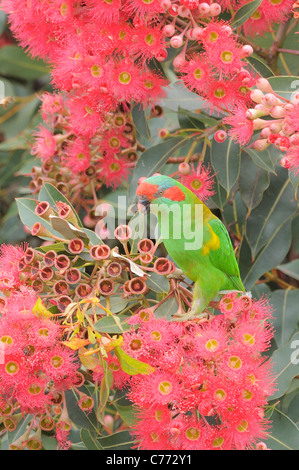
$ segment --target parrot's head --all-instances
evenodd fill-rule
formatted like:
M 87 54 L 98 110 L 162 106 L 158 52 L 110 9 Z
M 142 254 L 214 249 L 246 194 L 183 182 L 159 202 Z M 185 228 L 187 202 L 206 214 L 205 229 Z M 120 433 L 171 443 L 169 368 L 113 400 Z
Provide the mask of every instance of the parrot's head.
M 151 203 L 158 204 L 165 204 L 170 205 L 174 203 L 180 203 L 186 200 L 186 188 L 181 183 L 170 177 L 163 175 L 155 175 L 145 179 L 139 184 L 136 192 L 138 199 L 138 209 L 141 211 L 149 212 Z

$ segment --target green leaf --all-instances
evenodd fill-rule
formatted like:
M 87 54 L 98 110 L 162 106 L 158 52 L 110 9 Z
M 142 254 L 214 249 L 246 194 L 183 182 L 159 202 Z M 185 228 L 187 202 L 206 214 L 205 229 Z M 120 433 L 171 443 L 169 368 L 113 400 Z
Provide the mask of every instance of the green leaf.
M 127 425 L 131 427 L 134 425 L 135 421 L 135 416 L 133 410 L 133 406 L 131 405 L 120 405 L 117 401 L 114 405 L 116 409 L 120 416 Z
M 273 413 L 270 419 L 272 422 L 272 427 L 271 427 L 268 440 L 264 441 L 267 445 L 269 449 L 274 450 L 298 450 L 299 436 L 299 430 L 297 425 L 285 414 L 276 408 L 275 408 Z
M 276 379 L 277 389 L 274 393 L 270 398 L 271 400 L 275 400 L 279 398 L 285 394 L 289 387 L 293 378 L 298 375 L 299 351 L 299 331 L 290 339 L 290 341 L 280 348 L 274 351 L 271 358 L 273 362 L 273 369 Z
M 258 206 L 262 199 L 264 191 L 267 189 L 270 183 L 269 173 L 261 168 L 255 164 L 248 154 L 242 151 L 241 162 L 241 166 L 240 170 L 239 183 L 240 193 L 243 201 L 247 207 L 249 213 L 256 207 Z
M 218 120 L 214 118 L 209 116 L 202 112 L 195 113 L 191 111 L 184 109 L 180 107 L 178 109 L 178 117 L 181 129 L 189 129 L 187 128 L 194 129 L 204 129 L 204 124 L 210 127 L 220 124 Z
M 154 272 L 151 272 L 151 274 L 149 278 L 148 277 L 146 283 L 150 290 L 155 292 L 158 293 L 165 293 L 169 292 L 169 288 L 170 288 L 168 279 L 164 276 L 158 274 Z
M 39 193 L 38 198 L 39 201 L 45 201 L 49 203 L 51 207 L 55 210 L 57 209 L 57 202 L 63 202 L 69 205 L 72 209 L 76 217 L 79 226 L 82 227 L 82 223 L 79 217 L 71 203 L 68 200 L 55 186 L 49 183 L 44 183 Z
M 240 146 L 232 141 L 231 139 L 228 139 L 224 142 L 220 143 L 215 140 L 212 141 L 211 154 L 211 163 L 214 170 L 217 174 L 218 179 L 220 184 L 226 191 L 228 197 L 231 190 L 237 179 L 239 175 L 240 167 Z
M 233 17 L 232 21 L 230 25 L 234 28 L 238 28 L 244 24 L 252 15 L 262 3 L 262 0 L 254 0 L 250 2 L 248 2 L 239 8 L 235 13 Z
M 96 434 L 95 436 L 94 433 L 91 433 L 90 430 L 86 429 L 82 428 L 84 429 L 81 429 L 80 434 L 82 441 L 85 445 L 88 451 L 89 450 L 104 450 L 104 448 L 100 443 L 99 439 L 96 438 Z
M 281 75 L 277 76 L 271 77 L 268 78 L 269 82 L 275 93 L 286 99 L 291 100 L 292 98 L 292 94 L 296 93 L 298 92 L 299 80 L 297 76 L 286 76 Z
M 178 111 L 179 108 L 182 108 L 186 110 L 193 111 L 199 109 L 203 107 L 204 100 L 198 95 L 192 92 L 185 87 L 179 80 L 175 82 L 170 84 L 167 90 L 167 96 L 162 101 L 162 106 L 169 109 L 173 111 Z
M 240 249 L 239 258 L 239 266 L 242 280 L 247 290 L 250 290 L 256 281 L 266 272 L 274 268 L 282 262 L 289 250 L 291 242 L 291 222 L 292 217 L 284 221 L 284 223 L 279 225 L 273 231 L 261 250 L 256 254 L 253 261 L 250 247 L 245 236 L 243 236 Z
M 296 330 L 298 319 L 299 291 L 299 289 L 278 289 L 273 291 L 269 297 L 270 302 L 274 309 L 273 318 L 272 322 L 274 327 L 275 332 L 274 336 L 277 346 L 281 347 L 287 343 Z
M 99 422 L 103 423 L 104 418 L 105 410 L 109 397 L 110 392 L 113 382 L 113 374 L 111 370 L 109 368 L 106 361 L 105 360 L 101 361 L 103 362 L 104 376 L 101 382 L 100 388 L 99 399 L 99 405 L 96 412 L 97 420 L 98 418 Z
M 94 410 L 89 411 L 91 412 L 86 413 L 78 406 L 79 396 L 73 388 L 65 393 L 66 401 L 70 419 L 75 424 L 81 428 L 87 429 L 89 430 L 96 431 L 98 427 L 98 424 Z M 80 387 L 80 391 L 90 396 L 89 390 L 84 386 Z
M 52 227 L 48 220 L 42 218 L 35 214 L 35 209 L 37 205 L 33 199 L 25 198 L 16 198 L 16 202 L 18 209 L 20 217 L 24 225 L 31 228 L 34 224 L 38 222 L 42 224 L 50 233 L 57 237 L 60 237 L 60 233 L 56 232 Z M 47 237 L 39 237 L 45 239 L 50 239 Z
M 43 76 L 49 72 L 48 68 L 42 60 L 36 59 L 35 60 L 31 58 L 25 53 L 23 49 L 17 46 L 13 45 L 3 47 L 0 51 L 1 74 L 21 79 L 29 80 L 36 79 Z
M 139 134 L 143 138 L 147 140 L 151 140 L 151 136 L 150 131 L 144 110 L 140 104 L 135 104 L 133 107 L 131 112 L 134 125 L 136 130 Z
M 67 240 L 71 240 L 71 239 L 80 237 L 83 238 L 88 238 L 84 230 L 79 229 L 66 220 L 59 217 L 50 215 L 49 219 L 51 224 L 52 228 L 58 232 Z
M 299 280 L 299 259 L 296 259 L 292 261 L 288 263 L 287 263 L 277 266 L 277 269 L 281 271 L 288 276 L 294 279 Z
M 127 330 L 131 329 L 131 325 L 127 324 L 128 316 L 122 315 L 118 315 L 117 318 L 120 322 L 122 328 L 121 330 L 115 320 L 114 315 L 109 315 L 100 319 L 96 322 L 94 326 L 95 330 L 102 333 L 115 334 L 120 334 Z
M 250 217 L 247 222 L 246 231 L 246 237 L 252 252 L 253 260 L 257 254 L 278 229 L 282 226 L 294 215 L 297 208 L 297 202 L 294 196 L 294 191 L 290 182 L 287 176 L 287 171 L 282 168 L 277 168 L 277 176 L 270 175 L 270 184 L 268 188 L 264 193 L 261 203 L 252 211 Z
M 261 151 L 260 152 L 254 149 L 250 148 L 244 148 L 243 150 L 249 155 L 257 166 L 271 173 L 275 173 L 275 171 L 274 164 L 271 158 L 271 154 L 269 153 L 268 149 Z
M 253 55 L 245 59 L 250 65 L 254 71 L 260 75 L 265 78 L 268 78 L 275 75 L 274 74 L 273 72 L 265 62 L 265 61 L 255 54 L 251 54 Z
M 132 438 L 129 432 L 127 431 L 121 431 L 111 435 L 100 438 L 99 441 L 101 445 L 105 450 L 109 450 L 110 449 L 114 451 L 121 450 L 130 450 L 133 444 Z
M 133 358 L 127 354 L 124 350 L 118 346 L 114 349 L 114 350 L 123 371 L 130 375 L 145 374 L 149 374 L 153 372 L 155 370 L 150 365 L 138 360 Z

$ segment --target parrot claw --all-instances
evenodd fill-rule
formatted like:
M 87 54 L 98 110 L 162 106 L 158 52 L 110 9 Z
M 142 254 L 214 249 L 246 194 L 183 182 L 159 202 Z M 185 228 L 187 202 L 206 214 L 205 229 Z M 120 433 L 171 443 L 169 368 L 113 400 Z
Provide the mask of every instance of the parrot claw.
M 184 280 L 185 278 L 184 273 L 183 275 L 183 271 L 178 268 L 176 268 L 173 273 L 172 273 L 168 275 L 167 276 L 168 279 L 175 279 Z
M 197 313 L 199 312 L 192 308 L 187 312 L 182 312 L 184 313 L 178 312 L 176 313 L 173 318 L 177 321 L 183 322 L 195 319 L 195 318 L 198 320 L 204 319 L 208 319 L 210 317 L 209 316 L 208 312 Z

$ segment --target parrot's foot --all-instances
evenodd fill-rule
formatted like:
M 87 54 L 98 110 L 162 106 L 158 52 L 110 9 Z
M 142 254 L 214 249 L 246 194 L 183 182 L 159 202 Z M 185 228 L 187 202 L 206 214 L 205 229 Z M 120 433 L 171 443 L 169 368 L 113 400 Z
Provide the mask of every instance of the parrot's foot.
M 190 310 L 187 312 L 182 312 L 178 311 L 174 316 L 177 322 L 178 321 L 188 321 L 196 318 L 200 320 L 205 318 L 208 319 L 209 315 L 208 313 L 204 311 L 202 312 L 200 308 L 200 304 L 201 304 L 200 300 L 197 300 L 193 302 L 193 303 Z
M 167 278 L 170 279 L 175 279 L 184 280 L 185 278 L 185 277 L 182 270 L 178 268 L 174 268 L 176 269 L 171 274 L 167 275 Z
M 173 317 L 174 320 L 177 321 L 183 322 L 195 319 L 195 318 L 198 320 L 207 319 L 209 318 L 209 314 L 207 312 L 203 312 L 199 314 L 191 309 L 187 312 L 181 313 L 177 312 Z

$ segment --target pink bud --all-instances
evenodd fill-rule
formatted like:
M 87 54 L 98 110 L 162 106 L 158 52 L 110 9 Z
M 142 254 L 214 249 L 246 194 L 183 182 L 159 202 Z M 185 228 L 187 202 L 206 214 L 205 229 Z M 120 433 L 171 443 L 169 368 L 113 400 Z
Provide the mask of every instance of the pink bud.
M 256 82 L 256 87 L 262 91 L 268 93 L 273 93 L 273 90 L 268 80 L 264 78 L 259 78 Z
M 261 103 L 265 106 L 271 108 L 277 104 L 277 99 L 275 95 L 271 93 L 267 93 L 262 99 Z
M 271 132 L 270 128 L 268 127 L 266 127 L 262 129 L 260 135 L 261 138 L 268 138 L 270 136 Z
M 158 62 L 163 62 L 167 57 L 167 51 L 165 49 L 161 49 L 160 51 L 155 54 L 155 57 Z
M 283 157 L 280 161 L 280 165 L 284 168 L 289 169 L 291 167 L 291 163 L 289 161 L 286 157 Z
M 173 61 L 173 65 L 175 69 L 179 69 L 181 67 L 186 63 L 185 54 L 186 53 L 182 52 L 175 57 Z
M 181 35 L 175 35 L 170 39 L 170 43 L 171 47 L 176 48 L 180 48 L 183 44 L 183 37 L 182 39 Z
M 159 136 L 164 139 L 165 138 L 167 138 L 170 134 L 169 130 L 168 130 L 164 128 L 163 128 L 159 130 Z
M 210 5 L 206 3 L 200 3 L 198 7 L 199 14 L 202 16 L 206 16 L 209 15 L 210 11 Z
M 161 7 L 165 10 L 168 10 L 171 6 L 171 0 L 161 0 L 160 3 Z
M 171 24 L 169 24 L 165 26 L 164 25 L 163 32 L 166 37 L 171 37 L 173 36 L 175 32 L 175 27 Z
M 253 148 L 254 148 L 259 151 L 265 150 L 270 144 L 269 144 L 267 139 L 257 139 L 253 144 Z
M 264 96 L 263 92 L 261 90 L 257 89 L 253 90 L 252 90 L 250 94 L 250 98 L 256 103 L 261 103 L 261 101 Z
M 181 4 L 178 8 L 178 15 L 182 17 L 188 17 L 190 13 L 190 11 L 186 6 L 182 5 Z
M 216 131 L 216 132 L 214 136 L 215 140 L 220 143 L 224 142 L 227 138 L 227 133 L 223 130 L 220 130 Z
M 242 48 L 242 53 L 243 57 L 248 57 L 252 55 L 254 51 L 253 50 L 252 46 L 248 45 L 244 45 Z
M 178 6 L 176 5 L 171 5 L 168 10 L 168 13 L 172 16 L 178 16 Z
M 210 14 L 213 16 L 218 16 L 221 12 L 221 5 L 217 3 L 212 3 L 210 6 Z
M 274 106 L 270 111 L 270 116 L 274 118 L 281 118 L 285 116 L 286 115 L 286 111 L 284 107 L 282 106 Z
M 187 162 L 183 162 L 179 165 L 178 169 L 181 174 L 185 175 L 189 174 L 191 169 L 190 170 L 190 166 Z
M 272 133 L 276 133 L 280 132 L 282 127 L 282 123 L 278 122 L 275 122 L 274 120 L 274 122 L 269 125 L 271 126 L 269 126 Z

